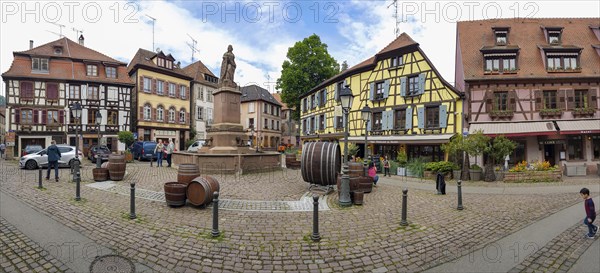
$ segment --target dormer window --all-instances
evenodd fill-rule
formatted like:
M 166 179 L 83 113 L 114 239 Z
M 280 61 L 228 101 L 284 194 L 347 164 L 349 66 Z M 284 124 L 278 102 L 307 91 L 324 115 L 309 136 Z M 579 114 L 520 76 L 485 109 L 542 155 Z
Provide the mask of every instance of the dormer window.
M 548 44 L 555 45 L 559 45 L 563 42 L 561 38 L 563 29 L 562 27 L 545 27 L 544 29 Z
M 173 68 L 173 65 L 172 61 L 168 60 L 166 60 L 166 68 L 171 69 Z
M 500 46 L 504 46 L 508 44 L 508 36 L 509 28 L 507 27 L 495 27 L 493 29 L 495 37 L 495 45 Z
M 89 64 L 86 66 L 87 70 L 87 76 L 98 76 L 98 69 L 97 65 L 89 65 Z
M 579 53 L 569 52 L 562 53 L 556 52 L 546 53 L 546 62 L 548 71 L 555 71 L 559 70 L 563 71 L 571 71 L 580 69 L 579 58 Z
M 37 72 L 48 72 L 48 59 L 44 58 L 32 58 L 32 71 Z
M 157 65 L 160 67 L 165 67 L 165 59 L 161 58 L 157 58 Z
M 484 54 L 484 70 L 487 72 L 515 72 L 517 69 L 517 57 L 516 53 L 490 53 L 488 54 Z
M 116 71 L 118 70 L 114 67 L 106 67 L 105 70 L 107 78 L 116 78 L 117 76 Z
M 404 65 L 403 60 L 403 56 L 395 56 L 390 59 L 390 67 L 395 67 Z

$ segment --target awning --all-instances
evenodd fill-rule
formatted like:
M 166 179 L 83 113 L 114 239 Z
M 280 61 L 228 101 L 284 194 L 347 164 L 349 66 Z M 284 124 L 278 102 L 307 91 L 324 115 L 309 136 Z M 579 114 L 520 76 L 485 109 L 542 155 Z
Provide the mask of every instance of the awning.
M 556 121 L 561 134 L 585 134 L 600 133 L 600 119 L 588 119 L 586 120 L 578 120 L 560 121 Z
M 454 134 L 438 134 L 434 135 L 432 134 L 430 135 L 402 135 L 380 136 L 368 136 L 367 140 L 368 143 L 383 144 L 438 144 L 447 143 Z M 348 138 L 349 141 L 354 142 L 360 143 L 364 142 L 364 136 L 352 136 Z
M 489 135 L 493 136 L 497 135 L 514 136 L 526 136 L 549 135 L 557 134 L 558 133 L 552 121 L 544 121 L 542 122 L 519 122 L 507 123 L 503 122 L 485 123 L 472 123 L 469 130 L 470 134 L 474 134 L 477 130 L 483 130 L 484 135 Z

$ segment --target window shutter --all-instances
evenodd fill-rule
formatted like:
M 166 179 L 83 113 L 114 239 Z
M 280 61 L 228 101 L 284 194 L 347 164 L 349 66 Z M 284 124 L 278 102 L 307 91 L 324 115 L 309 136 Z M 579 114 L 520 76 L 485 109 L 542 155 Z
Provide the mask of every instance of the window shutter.
M 388 130 L 390 130 L 394 129 L 394 110 L 388 110 L 388 118 L 387 122 Z
M 32 110 L 33 115 L 33 119 L 32 123 L 35 124 L 39 124 L 39 110 Z
M 152 79 L 152 83 L 151 92 L 152 94 L 156 94 L 157 92 L 157 81 L 156 79 Z
M 46 83 L 46 96 L 47 98 L 52 100 L 54 99 L 58 99 L 58 85 L 54 83 Z
M 185 88 L 185 94 L 186 98 L 190 98 L 190 89 L 186 87 Z
M 315 106 L 320 106 L 320 96 L 319 92 L 316 92 L 315 95 L 315 102 L 313 102 Z
M 440 128 L 446 128 L 447 126 L 447 105 L 440 105 L 439 108 L 439 124 Z
M 413 116 L 412 109 L 411 107 L 407 107 L 406 112 L 406 118 L 405 129 L 409 130 L 412 129 L 413 120 Z
M 400 93 L 402 97 L 406 97 L 407 83 L 407 77 L 401 77 L 400 80 Z
M 543 97 L 542 90 L 537 89 L 532 92 L 534 92 L 535 104 L 536 111 L 540 111 L 543 107 L 543 100 L 542 102 Z
M 419 74 L 419 94 L 423 94 L 425 91 L 426 73 L 423 73 Z
M 491 113 L 494 108 L 493 105 L 494 96 L 494 92 L 490 90 L 486 90 L 485 92 L 486 92 L 484 96 L 485 101 L 485 105 L 486 113 Z
M 315 116 L 315 128 L 318 130 L 320 130 L 320 116 Z
M 387 122 L 388 118 L 387 115 L 387 111 L 382 111 L 381 120 L 381 130 L 388 130 L 387 126 Z
M 189 112 L 186 111 L 185 114 L 185 118 L 184 122 L 186 122 L 186 124 L 189 120 Z
M 517 97 L 516 90 L 514 90 L 508 92 L 508 110 L 513 112 L 516 111 L 516 101 Z
M 175 96 L 176 98 L 180 98 L 180 91 L 181 85 L 176 84 L 175 87 Z
M 139 91 L 143 91 L 144 89 L 144 80 L 143 76 L 140 76 L 139 79 L 139 87 L 140 87 Z
M 327 102 L 327 91 L 325 88 L 323 91 L 323 99 L 322 97 L 323 102 L 322 106 L 325 106 Z
M 334 95 L 334 99 L 337 101 L 339 101 L 339 86 L 337 83 L 335 86 Z
M 307 134 L 311 134 L 310 133 L 312 129 L 311 119 L 309 118 L 307 118 Z
M 418 120 L 418 128 L 422 129 L 425 128 L 425 108 L 423 107 L 419 107 L 417 108 Z
M 387 98 L 388 98 L 389 94 L 390 86 L 390 81 L 388 78 L 386 81 L 385 79 L 384 86 L 384 96 L 382 97 Z
M 370 83 L 370 87 L 369 100 L 373 101 L 372 100 L 374 99 L 375 87 L 375 83 L 373 82 Z
M 151 107 L 150 110 L 151 110 L 150 114 L 151 112 L 151 121 L 157 121 L 156 118 L 157 113 L 155 112 L 157 112 L 155 108 Z
M 41 119 L 41 124 L 47 124 L 47 110 L 42 110 L 41 113 L 42 121 Z
M 370 119 L 368 123 L 367 121 L 367 130 L 368 132 L 372 131 L 373 126 L 372 128 L 373 119 Z
M 557 108 L 563 110 L 565 109 L 566 105 L 566 95 L 565 97 L 566 90 L 558 90 L 557 93 Z
M 15 110 L 15 124 L 19 124 L 20 122 L 20 109 L 17 108 L 13 110 Z
M 65 112 L 64 110 L 59 110 L 59 122 L 60 124 L 64 124 Z
M 590 108 L 594 109 L 598 109 L 597 100 L 598 96 L 597 95 L 597 91 L 594 89 L 589 89 L 587 93 L 588 93 L 588 103 L 587 107 Z

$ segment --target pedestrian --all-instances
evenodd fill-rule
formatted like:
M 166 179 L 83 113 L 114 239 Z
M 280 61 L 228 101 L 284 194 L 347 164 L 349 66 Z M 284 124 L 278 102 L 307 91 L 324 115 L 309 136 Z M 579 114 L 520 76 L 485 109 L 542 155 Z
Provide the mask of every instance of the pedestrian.
M 4 143 L 0 143 L 0 158 L 5 158 L 4 153 L 5 155 L 6 145 Z
M 391 177 L 390 172 L 390 163 L 387 156 L 386 155 L 383 161 L 384 174 L 384 178 L 386 175 L 390 177 Z
M 595 235 L 596 235 L 598 230 L 598 226 L 593 224 L 594 220 L 595 220 L 596 216 L 595 208 L 593 200 L 590 196 L 590 192 L 588 188 L 583 188 L 580 190 L 580 194 L 584 201 L 584 207 L 586 212 L 586 216 L 584 219 L 584 224 L 588 226 L 588 231 L 587 238 L 593 239 Z
M 371 161 L 368 166 L 368 174 L 373 180 L 374 185 L 376 186 L 377 183 L 379 178 L 377 174 L 376 175 L 377 169 L 374 164 L 373 161 Z
M 163 155 L 165 148 L 163 142 L 162 144 L 162 140 L 158 140 L 158 143 L 155 148 L 154 152 L 157 156 L 157 167 L 162 167 L 162 163 Z
M 48 167 L 47 171 L 46 180 L 49 180 L 51 169 L 52 168 L 54 168 L 55 172 L 55 179 L 57 183 L 59 181 L 58 166 L 58 161 L 60 160 L 61 156 L 61 155 L 60 151 L 56 145 L 56 141 L 52 139 L 50 147 L 49 145 L 46 152 L 48 157 Z
M 172 160 L 171 162 L 172 154 L 173 152 L 175 147 L 174 144 L 174 139 L 170 139 L 166 149 L 166 152 L 167 158 L 166 158 L 168 165 L 167 167 L 171 167 L 171 166 Z

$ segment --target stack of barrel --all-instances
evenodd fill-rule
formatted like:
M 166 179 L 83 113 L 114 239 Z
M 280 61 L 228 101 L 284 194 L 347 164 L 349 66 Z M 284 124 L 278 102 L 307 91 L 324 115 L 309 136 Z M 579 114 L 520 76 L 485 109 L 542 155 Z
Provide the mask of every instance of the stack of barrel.
M 350 192 L 351 198 L 354 204 L 359 205 L 363 205 L 363 195 L 372 191 L 373 184 L 373 180 L 370 176 L 365 176 L 364 169 L 362 163 L 358 162 L 348 162 L 350 182 L 349 184 L 350 188 Z M 337 188 L 339 192 L 341 189 L 341 175 L 339 175 L 337 179 Z
M 177 182 L 168 182 L 164 184 L 165 197 L 167 204 L 173 207 L 182 206 L 186 204 L 186 199 L 190 203 L 197 206 L 203 206 L 212 202 L 214 197 L 213 192 L 221 190 L 218 181 L 212 177 L 208 176 L 201 176 L 198 165 L 194 164 L 181 164 L 179 167 Z

